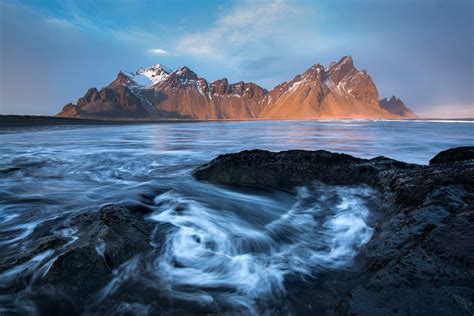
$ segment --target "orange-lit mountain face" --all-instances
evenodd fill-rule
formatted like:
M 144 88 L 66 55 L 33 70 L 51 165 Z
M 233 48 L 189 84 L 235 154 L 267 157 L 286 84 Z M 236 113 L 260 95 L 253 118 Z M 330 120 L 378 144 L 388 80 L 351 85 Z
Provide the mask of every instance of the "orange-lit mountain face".
M 200 120 L 213 119 L 319 119 L 342 118 L 411 118 L 417 116 L 395 96 L 390 99 L 379 100 L 377 88 L 365 70 L 360 71 L 355 68 L 351 57 L 345 56 L 338 62 L 334 62 L 326 69 L 320 64 L 314 65 L 305 72 L 296 76 L 291 80 L 280 84 L 269 91 L 253 83 L 238 82 L 230 84 L 226 78 L 209 82 L 185 66 L 171 72 L 160 64 L 147 68 L 142 68 L 134 73 L 119 72 L 116 79 L 107 86 L 99 90 L 92 88 L 74 104 L 68 103 L 57 116 L 65 117 L 118 120 L 192 119 Z

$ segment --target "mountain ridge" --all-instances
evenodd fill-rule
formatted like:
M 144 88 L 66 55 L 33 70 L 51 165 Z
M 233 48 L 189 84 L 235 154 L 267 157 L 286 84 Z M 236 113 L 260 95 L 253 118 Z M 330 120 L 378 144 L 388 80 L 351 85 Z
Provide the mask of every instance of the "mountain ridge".
M 93 119 L 135 119 L 139 120 L 172 119 L 204 120 L 209 119 L 320 119 L 343 118 L 412 118 L 417 116 L 396 97 L 379 100 L 377 87 L 365 70 L 359 70 L 355 67 L 351 56 L 344 56 L 337 62 L 331 63 L 327 69 L 320 64 L 315 64 L 302 73 L 297 75 L 291 80 L 281 83 L 269 91 L 254 83 L 241 81 L 231 83 L 225 78 L 209 81 L 198 75 L 188 67 L 184 66 L 172 71 L 160 64 L 130 72 L 120 71 L 115 79 L 107 86 L 100 89 L 92 88 L 74 104 L 69 103 L 56 116 Z

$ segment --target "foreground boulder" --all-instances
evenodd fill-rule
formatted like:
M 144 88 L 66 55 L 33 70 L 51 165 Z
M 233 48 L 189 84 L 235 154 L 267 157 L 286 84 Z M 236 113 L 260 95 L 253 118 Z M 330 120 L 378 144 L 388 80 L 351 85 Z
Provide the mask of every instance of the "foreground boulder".
M 78 307 L 82 306 L 112 279 L 112 271 L 131 258 L 139 254 L 145 253 L 151 250 L 149 239 L 153 228 L 152 224 L 145 220 L 141 212 L 133 212 L 137 209 L 114 205 L 107 205 L 97 211 L 81 214 L 72 220 L 72 224 L 79 232 L 78 239 L 72 244 L 70 248 L 58 256 L 44 276 L 39 282 L 42 289 L 63 293 L 71 298 Z
M 326 151 L 287 151 L 276 153 L 260 150 L 244 151 L 234 154 L 222 155 L 194 171 L 195 178 L 225 185 L 264 187 L 288 190 L 318 181 L 329 184 L 346 185 L 367 184 L 379 191 L 384 202 L 380 207 L 382 213 L 375 227 L 374 235 L 360 256 L 363 263 L 360 273 L 349 290 L 341 294 L 337 304 L 328 307 L 324 312 L 348 315 L 385 315 L 390 314 L 413 315 L 474 315 L 474 147 L 460 147 L 442 152 L 432 159 L 429 166 L 423 166 L 403 163 L 383 157 L 368 160 Z M 311 305 L 300 307 L 299 313 L 312 313 Z M 318 304 L 317 297 L 311 303 Z
M 456 161 L 461 161 L 474 159 L 474 147 L 456 147 L 458 148 L 454 148 L 443 151 L 439 153 L 434 157 L 431 159 L 429 163 L 430 165 L 444 163 L 448 163 Z
M 206 180 L 211 182 L 229 185 L 240 185 L 266 187 L 284 189 L 289 189 L 299 186 L 309 184 L 317 180 L 329 184 L 337 185 L 368 184 L 374 184 L 374 178 L 381 170 L 402 169 L 413 169 L 417 166 L 382 157 L 378 157 L 371 160 L 361 159 L 345 154 L 334 153 L 323 150 L 312 151 L 296 150 L 285 151 L 276 153 L 262 150 L 249 150 L 234 154 L 222 155 L 195 170 L 193 176 L 199 180 Z

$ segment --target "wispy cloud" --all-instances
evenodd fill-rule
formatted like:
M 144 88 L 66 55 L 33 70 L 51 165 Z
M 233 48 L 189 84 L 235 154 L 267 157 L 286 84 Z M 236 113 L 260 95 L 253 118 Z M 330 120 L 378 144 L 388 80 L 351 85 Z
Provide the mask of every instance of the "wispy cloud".
M 45 18 L 44 21 L 46 23 L 52 25 L 63 27 L 73 27 L 73 24 L 68 21 L 64 19 L 58 18 Z
M 149 52 L 156 55 L 168 55 L 171 54 L 167 51 L 163 49 L 159 48 L 153 48 L 155 49 L 150 49 Z
M 180 56 L 189 57 L 225 68 L 225 73 L 231 73 L 234 78 L 243 78 L 251 81 L 255 81 L 270 88 L 278 82 L 294 74 L 295 70 L 303 70 L 301 64 L 308 66 L 317 61 L 315 57 L 323 41 L 318 28 L 319 15 L 318 8 L 312 3 L 288 0 L 260 1 L 243 0 L 232 2 L 230 7 L 221 9 L 215 20 L 202 30 L 189 33 L 178 38 L 174 49 Z
M 258 2 L 249 0 L 236 3 L 231 9 L 221 16 L 206 30 L 189 34 L 181 38 L 177 44 L 177 49 L 184 54 L 194 55 L 198 57 L 205 57 L 226 59 L 230 56 L 242 55 L 246 49 L 252 47 L 261 49 L 272 50 L 285 41 L 291 41 L 293 36 L 299 36 L 293 33 L 298 25 L 309 16 L 303 5 L 299 5 L 282 0 Z

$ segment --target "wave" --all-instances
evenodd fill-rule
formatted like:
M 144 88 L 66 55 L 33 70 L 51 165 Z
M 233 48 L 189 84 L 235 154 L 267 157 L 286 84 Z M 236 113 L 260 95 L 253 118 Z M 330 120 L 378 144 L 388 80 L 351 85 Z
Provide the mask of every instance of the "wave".
M 320 271 L 343 268 L 349 266 L 361 247 L 371 239 L 372 231 L 367 222 L 370 213 L 365 201 L 374 194 L 371 189 L 364 187 L 339 187 L 319 184 L 311 187 L 298 189 L 297 202 L 285 213 L 263 226 L 254 223 L 229 210 L 215 209 L 172 190 L 155 197 L 156 209 L 149 219 L 158 223 L 154 241 L 156 251 L 145 259 L 132 260 L 118 272 L 115 278 L 102 292 L 101 300 L 114 295 L 131 282 L 146 282 L 147 286 L 152 286 L 151 279 L 169 299 L 189 302 L 207 311 L 233 310 L 244 313 L 259 314 L 277 302 L 286 294 L 285 278 L 290 275 L 298 278 L 315 277 Z M 141 280 L 146 275 L 148 280 Z

